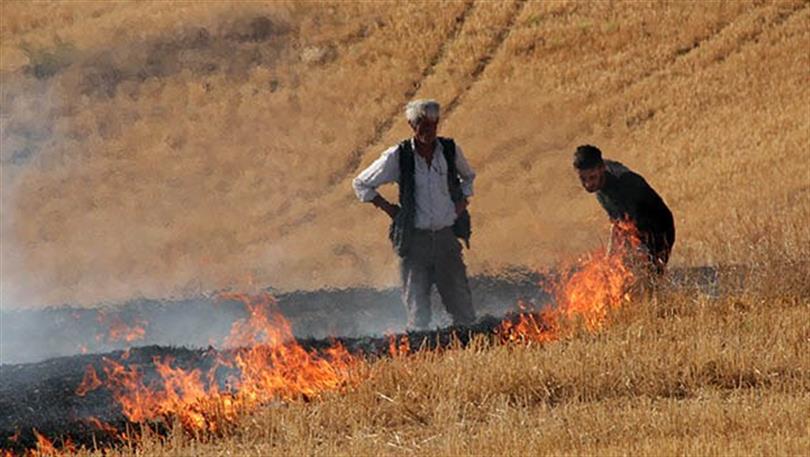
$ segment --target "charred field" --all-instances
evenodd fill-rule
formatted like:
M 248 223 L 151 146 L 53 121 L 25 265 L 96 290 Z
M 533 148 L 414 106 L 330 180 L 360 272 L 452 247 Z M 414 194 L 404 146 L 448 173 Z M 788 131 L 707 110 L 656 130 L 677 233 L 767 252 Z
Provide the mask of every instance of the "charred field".
M 95 445 L 121 444 L 121 431 L 138 429 L 138 424 L 128 420 L 109 391 L 101 389 L 79 396 L 76 392 L 84 377 L 88 366 L 92 366 L 98 373 L 102 371 L 105 359 L 112 359 L 130 366 L 137 366 L 146 384 L 160 380 L 155 367 L 155 360 L 171 359 L 174 368 L 208 372 L 223 353 L 214 349 L 189 349 L 180 347 L 144 346 L 123 351 L 62 357 L 38 363 L 0 366 L 0 407 L 3 411 L 0 424 L 0 433 L 4 438 L 0 448 L 18 451 L 35 448 L 37 441 L 34 430 L 56 443 L 69 441 L 77 445 L 91 448 Z M 388 356 L 392 340 L 401 342 L 403 337 L 415 343 L 417 347 L 431 350 L 465 346 L 473 336 L 493 334 L 502 320 L 487 316 L 474 326 L 462 327 L 450 327 L 429 331 L 403 333 L 386 337 L 354 337 L 298 340 L 298 344 L 306 350 L 318 353 L 337 344 L 343 345 L 351 354 L 367 357 L 371 360 Z M 222 381 L 218 388 L 226 389 L 225 378 L 234 371 L 226 369 L 219 373 Z M 166 433 L 171 427 L 165 423 L 153 422 L 157 430 Z
M 69 307 L 3 312 L 3 359 L 18 362 L 0 364 L 0 434 L 3 438 L 0 448 L 20 450 L 31 448 L 36 444 L 35 430 L 57 442 L 62 438 L 83 445 L 120 440 L 120 433 L 129 424 L 109 391 L 102 389 L 80 396 L 75 393 L 89 365 L 102 372 L 104 359 L 110 359 L 139 367 L 147 384 L 159 378 L 155 371 L 155 360 L 169 357 L 177 368 L 209 372 L 221 352 L 212 346 L 227 336 L 234 322 L 244 318 L 248 312 L 242 302 L 216 294 L 185 300 L 137 300 L 116 306 L 85 309 Z M 516 269 L 505 275 L 471 277 L 471 287 L 479 303 L 479 313 L 486 316 L 473 327 L 450 327 L 438 300 L 434 296 L 435 321 L 446 325 L 433 331 L 403 333 L 404 312 L 397 289 L 381 290 L 363 288 L 298 292 L 274 295 L 277 301 L 273 305 L 289 322 L 298 344 L 308 351 L 322 351 L 339 343 L 352 354 L 374 359 L 388 355 L 391 338 L 400 339 L 405 335 L 418 346 L 437 348 L 466 343 L 471 336 L 491 334 L 502 320 L 494 318 L 515 309 L 518 300 L 541 305 L 549 301 L 549 295 L 538 286 L 543 275 Z M 233 369 L 219 372 L 220 388 L 226 388 L 224 380 Z
M 82 393 L 89 369 L 97 376 L 110 368 L 112 360 L 117 366 L 137 370 L 139 381 L 144 385 L 164 387 L 157 365 L 166 361 L 175 369 L 191 372 L 214 373 L 208 382 L 227 395 L 236 393 L 228 379 L 240 375 L 238 367 L 219 364 L 223 357 L 229 357 L 245 348 L 218 349 L 210 344 L 224 339 L 235 323 L 245 318 L 249 311 L 242 302 L 226 295 L 213 294 L 209 298 L 163 301 L 136 301 L 102 309 L 57 308 L 19 313 L 30 313 L 24 321 L 18 316 L 5 316 L 4 337 L 10 340 L 24 333 L 28 336 L 27 358 L 41 361 L 0 365 L 0 449 L 18 452 L 37 448 L 38 434 L 52 443 L 89 448 L 125 443 L 123 437 L 133 433 L 145 424 L 155 433 L 169 434 L 173 425 L 157 418 L 141 422 L 130 421 L 110 389 L 96 385 Z M 518 269 L 496 276 L 471 277 L 471 287 L 478 303 L 479 320 L 472 326 L 449 326 L 435 296 L 433 302 L 439 325 L 434 330 L 403 332 L 404 313 L 397 290 L 354 289 L 296 292 L 276 295 L 269 305 L 289 322 L 294 339 L 279 344 L 293 345 L 320 357 L 336 346 L 344 347 L 348 354 L 370 362 L 416 351 L 438 351 L 463 348 L 478 337 L 493 338 L 505 322 L 516 323 L 532 309 L 540 311 L 555 306 L 554 297 L 543 284 L 557 279 L 558 274 L 541 274 Z M 674 269 L 669 276 L 669 286 L 692 289 L 712 296 L 739 287 L 742 271 L 739 267 Z M 93 353 L 51 356 L 60 338 L 65 352 L 88 351 L 88 344 L 95 344 Z M 33 353 L 31 342 L 48 338 L 51 342 Z M 388 329 L 359 335 L 357 328 Z M 172 338 L 173 344 L 147 344 L 162 339 Z M 14 328 L 14 322 L 29 325 L 32 320 L 40 325 Z M 179 327 L 174 324 L 178 315 L 183 317 L 184 325 Z M 308 401 L 308 394 L 296 395 L 296 400 Z M 4 351 L 14 351 L 15 345 L 5 344 Z M 135 340 L 127 341 L 126 335 L 134 336 Z M 98 351 L 117 346 L 116 350 Z

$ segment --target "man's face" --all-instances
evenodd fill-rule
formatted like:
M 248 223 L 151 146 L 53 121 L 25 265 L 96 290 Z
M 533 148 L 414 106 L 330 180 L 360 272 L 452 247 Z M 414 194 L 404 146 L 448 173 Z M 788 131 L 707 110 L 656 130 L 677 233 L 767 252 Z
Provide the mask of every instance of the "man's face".
M 438 118 L 434 120 L 425 117 L 414 123 L 409 123 L 414 132 L 414 136 L 417 141 L 424 144 L 431 144 L 436 140 L 437 136 Z
M 593 168 L 582 170 L 577 170 L 581 182 L 583 187 L 587 192 L 592 193 L 598 191 L 603 187 L 605 178 L 605 164 L 601 164 Z

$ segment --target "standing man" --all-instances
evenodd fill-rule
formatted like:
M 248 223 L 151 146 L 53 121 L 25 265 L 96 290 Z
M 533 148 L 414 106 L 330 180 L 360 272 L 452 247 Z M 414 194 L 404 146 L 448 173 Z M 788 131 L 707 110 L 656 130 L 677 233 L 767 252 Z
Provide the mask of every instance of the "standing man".
M 662 199 L 644 178 L 618 162 L 602 159 L 601 151 L 597 147 L 590 145 L 583 145 L 576 148 L 573 163 L 583 187 L 590 193 L 596 193 L 597 199 L 608 215 L 613 224 L 611 234 L 611 246 L 624 241 L 615 239 L 622 236 L 616 225 L 619 221 L 628 220 L 633 223 L 638 233 L 643 251 L 654 273 L 658 275 L 663 274 L 675 241 L 675 233 L 674 220 L 671 212 Z
M 437 137 L 437 131 L 440 115 L 440 104 L 434 100 L 414 100 L 407 105 L 405 115 L 414 133 L 413 137 L 389 148 L 373 163 L 353 180 L 354 191 L 361 201 L 371 203 L 392 218 L 389 236 L 401 261 L 402 298 L 408 314 L 408 327 L 412 330 L 428 328 L 431 320 L 430 289 L 435 282 L 444 305 L 456 325 L 470 324 L 476 320 L 460 244 L 456 237 L 463 238 L 469 247 L 470 221 L 467 209 L 468 199 L 473 193 L 474 172 L 466 160 L 461 149 L 452 139 Z M 382 184 L 398 182 L 399 192 L 399 205 L 388 202 L 375 190 Z

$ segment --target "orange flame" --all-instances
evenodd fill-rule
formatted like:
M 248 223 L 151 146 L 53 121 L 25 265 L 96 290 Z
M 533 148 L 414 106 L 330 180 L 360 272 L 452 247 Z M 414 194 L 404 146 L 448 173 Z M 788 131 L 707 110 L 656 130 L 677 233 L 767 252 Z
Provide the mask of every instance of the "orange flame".
M 147 321 L 136 317 L 131 324 L 125 322 L 123 318 L 116 314 L 108 314 L 103 311 L 98 313 L 96 320 L 100 325 L 107 325 L 106 334 L 100 333 L 96 335 L 96 340 L 99 341 L 105 340 L 109 343 L 123 341 L 130 343 L 144 339 L 146 332 Z
M 91 416 L 84 419 L 87 423 L 99 430 L 112 434 L 116 434 L 118 432 L 116 428 L 109 424 L 101 420 L 94 416 Z
M 535 342 L 542 343 L 552 341 L 559 337 L 558 313 L 554 311 L 546 309 L 536 312 L 529 312 L 525 306 L 521 306 L 522 311 L 516 321 L 509 319 L 505 319 L 500 325 L 496 331 L 504 342 Z
M 411 351 L 410 342 L 407 334 L 398 338 L 395 334 L 388 337 L 389 341 L 389 355 L 392 357 L 396 357 L 408 355 Z
M 289 322 L 277 311 L 275 299 L 266 292 L 258 295 L 230 294 L 223 298 L 242 301 L 249 316 L 234 323 L 225 342 L 227 350 L 220 353 L 209 370 L 179 368 L 171 357 L 153 359 L 160 380 L 146 385 L 140 366 L 106 358 L 102 360 L 103 382 L 90 365 L 76 393 L 82 395 L 102 385 L 108 388 L 126 416 L 132 422 L 177 419 L 187 431 L 220 433 L 234 423 L 237 417 L 270 402 L 315 397 L 322 393 L 339 389 L 351 380 L 351 370 L 359 359 L 351 355 L 339 343 L 322 352 L 308 352 L 295 341 Z M 520 304 L 522 310 L 517 319 L 505 319 L 496 331 L 504 342 L 549 342 L 569 335 L 576 327 L 568 324 L 577 322 L 588 331 L 598 331 L 608 320 L 611 312 L 629 300 L 627 292 L 635 277 L 629 261 L 639 244 L 635 228 L 629 223 L 618 223 L 617 228 L 631 242 L 619 244 L 612 252 L 596 252 L 565 273 L 552 291 L 557 306 L 530 313 L 526 304 Z M 411 345 L 406 335 L 389 337 L 389 355 L 396 357 L 411 354 Z M 218 372 L 233 372 L 225 380 L 223 389 Z M 123 335 L 117 326 L 111 324 L 110 335 Z M 145 332 L 142 325 L 134 334 L 142 337 Z M 99 422 L 98 428 L 106 430 L 109 425 Z M 137 327 L 146 321 L 136 321 Z
M 105 385 L 122 407 L 124 415 L 133 422 L 161 419 L 177 418 L 187 430 L 217 432 L 236 418 L 239 412 L 249 411 L 271 401 L 313 397 L 325 391 L 338 389 L 348 381 L 350 369 L 356 361 L 341 345 L 335 345 L 322 353 L 308 352 L 295 342 L 289 323 L 275 310 L 276 300 L 266 293 L 256 296 L 233 294 L 224 298 L 241 300 L 249 311 L 248 317 L 233 324 L 230 334 L 224 343 L 233 350 L 219 355 L 213 367 L 204 375 L 200 369 L 187 370 L 173 365 L 174 359 L 170 357 L 153 359 L 161 382 L 147 386 L 137 365 L 127 366 L 108 358 L 103 358 L 103 369 L 106 379 Z M 224 367 L 239 370 L 227 380 L 228 390 L 221 391 L 217 378 L 217 369 Z
M 95 390 L 101 386 L 102 384 L 101 380 L 99 379 L 95 369 L 92 365 L 88 364 L 86 368 L 85 373 L 81 382 L 77 389 L 75 390 L 75 394 L 81 397 L 85 396 L 89 392 Z
M 35 429 L 32 429 L 33 433 L 37 441 L 36 450 L 32 455 L 39 456 L 47 456 L 56 455 L 57 451 L 52 442 L 42 435 Z
M 496 331 L 504 341 L 513 341 L 536 342 L 543 343 L 559 339 L 574 328 L 563 324 L 580 321 L 586 330 L 591 332 L 596 331 L 604 326 L 611 311 L 617 309 L 629 299 L 628 289 L 635 280 L 635 274 L 630 266 L 635 260 L 640 242 L 636 227 L 630 221 L 622 221 L 615 224 L 614 233 L 622 242 L 616 243 L 612 252 L 598 251 L 583 260 L 575 267 L 567 272 L 551 291 L 555 298 L 557 306 L 552 309 L 545 309 L 539 312 L 526 312 L 525 305 L 520 304 L 522 311 L 515 322 L 507 318 Z
M 8 437 L 8 441 L 14 443 L 15 443 L 19 440 L 20 436 L 20 431 L 16 429 L 15 433 Z M 2 457 L 13 457 L 14 453 L 10 450 L 4 449 L 0 449 L 0 453 L 2 454 Z

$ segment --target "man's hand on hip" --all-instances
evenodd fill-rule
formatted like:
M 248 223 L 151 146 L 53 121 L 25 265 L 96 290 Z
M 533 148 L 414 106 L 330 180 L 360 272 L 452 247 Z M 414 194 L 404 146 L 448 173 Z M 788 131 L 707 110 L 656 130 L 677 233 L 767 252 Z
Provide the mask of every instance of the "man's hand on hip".
M 393 219 L 395 218 L 401 208 L 398 205 L 390 203 L 381 196 L 377 195 L 371 202 L 387 214 Z
M 465 198 L 455 203 L 455 208 L 456 214 L 457 216 L 461 214 L 468 206 L 469 202 L 467 198 Z

